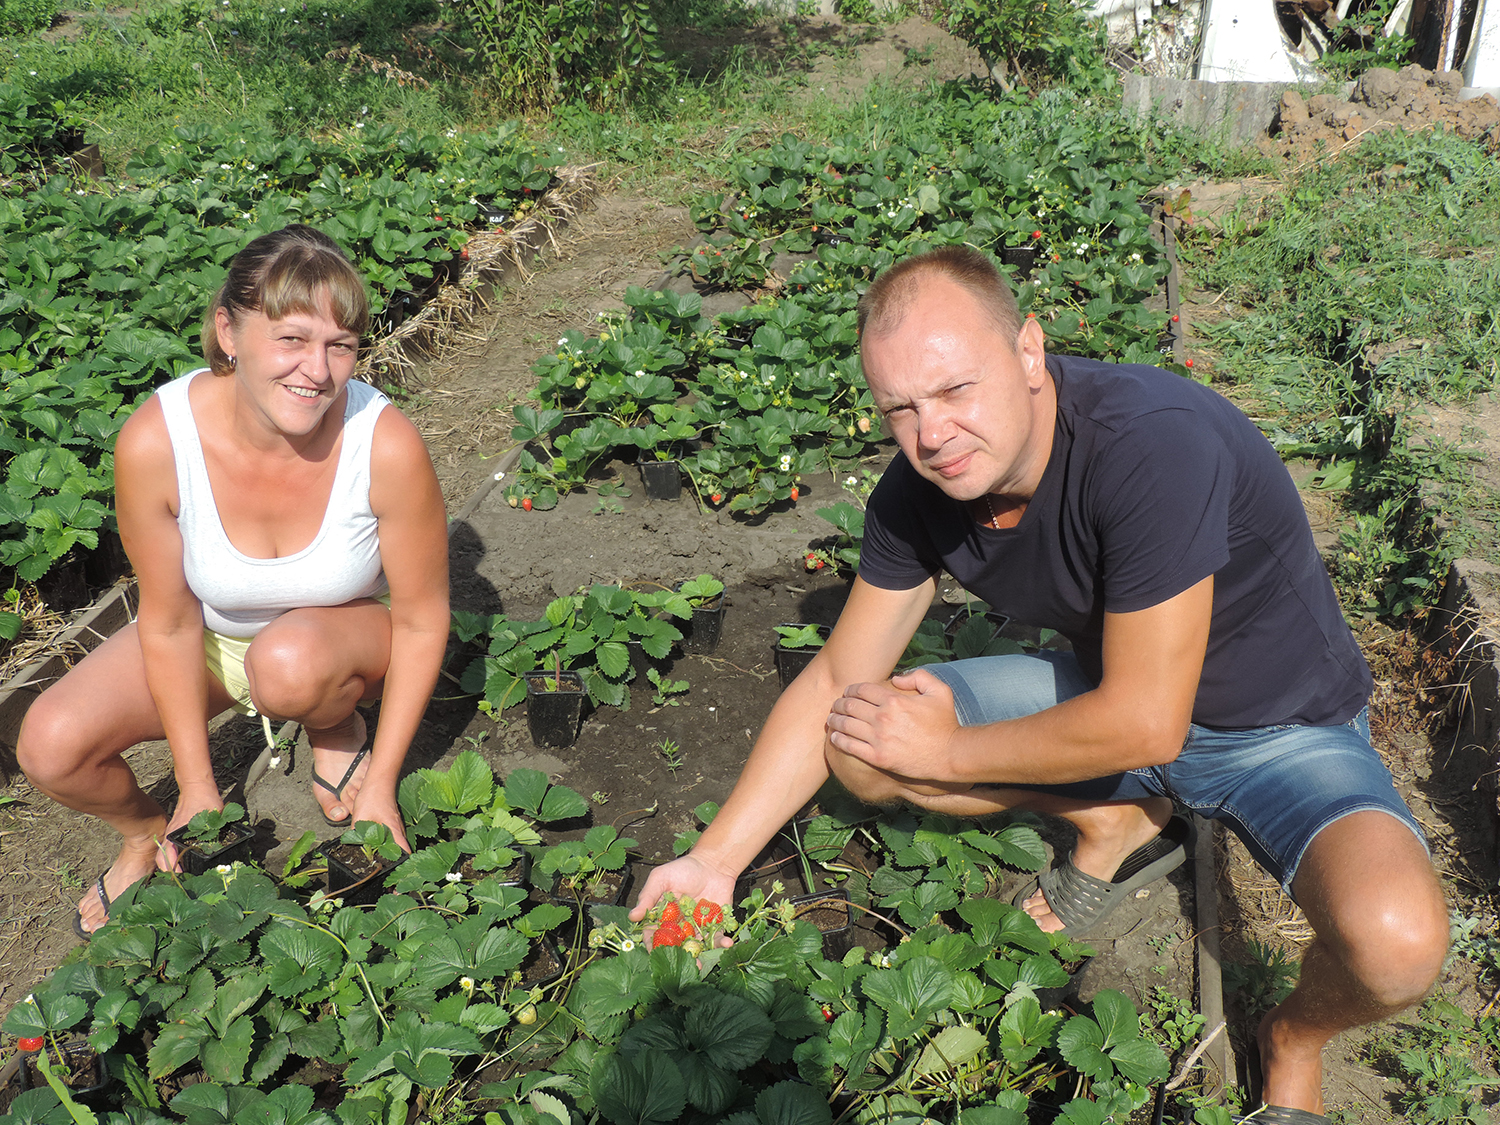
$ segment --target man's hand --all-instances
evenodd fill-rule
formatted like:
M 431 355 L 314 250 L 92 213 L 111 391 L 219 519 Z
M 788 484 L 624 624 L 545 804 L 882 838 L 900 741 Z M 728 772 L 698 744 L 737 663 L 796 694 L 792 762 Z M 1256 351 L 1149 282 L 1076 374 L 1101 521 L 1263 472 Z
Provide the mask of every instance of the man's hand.
M 833 747 L 880 771 L 903 778 L 952 782 L 958 773 L 952 752 L 952 738 L 959 728 L 952 693 L 946 684 L 923 669 L 895 676 L 889 683 L 854 683 L 834 702 L 827 722 L 828 738 Z
M 632 921 L 641 922 L 664 893 L 670 892 L 676 895 L 708 900 L 722 905 L 727 915 L 733 903 L 735 875 L 725 873 L 697 859 L 689 854 L 655 869 L 650 873 L 629 916 Z M 730 944 L 726 938 L 721 944 Z
M 181 790 L 176 808 L 158 844 L 157 866 L 161 870 L 169 872 L 180 870 L 176 847 L 166 839 L 167 835 L 186 825 L 199 812 L 210 809 L 221 811 L 224 805 L 215 782 L 211 781 L 187 786 Z

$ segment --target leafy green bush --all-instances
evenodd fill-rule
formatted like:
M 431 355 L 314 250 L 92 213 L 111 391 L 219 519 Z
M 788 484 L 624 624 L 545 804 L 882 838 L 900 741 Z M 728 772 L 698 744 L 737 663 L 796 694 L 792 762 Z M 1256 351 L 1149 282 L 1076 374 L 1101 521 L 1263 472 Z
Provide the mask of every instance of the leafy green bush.
M 525 698 L 525 676 L 532 671 L 577 670 L 593 702 L 628 708 L 628 685 L 635 675 L 627 644 L 637 642 L 647 656 L 663 660 L 684 634 L 668 619 L 688 620 L 693 610 L 685 594 L 673 591 L 635 591 L 595 584 L 588 593 L 561 597 L 549 604 L 541 621 L 516 622 L 502 614 L 482 615 L 458 611 L 453 612 L 453 630 L 461 642 L 485 641 L 487 654 L 472 661 L 459 679 L 464 690 L 484 696 L 483 708 L 498 712 Z
M 1034 87 L 1060 81 L 1084 92 L 1113 86 L 1113 77 L 1104 61 L 1105 43 L 1102 21 L 1089 19 L 1088 6 L 1065 0 L 940 0 L 939 9 L 950 30 L 980 52 L 993 74 L 1003 70 L 1020 83 Z
M 48 28 L 56 16 L 56 0 L 0 0 L 0 31 L 13 35 L 24 35 Z
M 596 109 L 619 108 L 646 85 L 665 76 L 656 23 L 646 0 L 519 0 L 498 4 L 490 0 L 460 0 L 458 7 L 480 45 L 493 87 L 502 105 L 514 110 L 547 108 L 565 101 L 578 101 Z
M 751 515 L 799 495 L 804 477 L 857 458 L 882 437 L 859 365 L 855 326 L 857 298 L 877 272 L 899 258 L 934 246 L 965 243 L 993 250 L 1023 245 L 1041 250 L 1041 261 L 1029 280 L 1015 276 L 1020 309 L 1037 317 L 1052 344 L 1072 353 L 1128 362 L 1158 362 L 1163 315 L 1143 305 L 1167 270 L 1138 200 L 1151 176 L 1148 167 L 1064 133 L 1023 158 L 1004 142 L 913 137 L 872 150 L 866 138 L 850 135 L 824 146 L 789 136 L 736 164 L 731 193 L 701 197 L 692 210 L 706 237 L 688 259 L 700 279 L 727 287 L 763 285 L 770 259 L 780 253 L 802 255 L 778 294 L 707 321 L 697 296 L 627 291 L 627 311 L 610 318 L 595 337 L 570 330 L 536 366 L 540 408 L 518 408 L 517 440 L 551 443 L 545 457 L 526 450 L 505 495 L 546 509 L 564 492 L 587 486 L 591 471 L 621 446 L 649 449 L 703 443 L 681 461 L 699 497 Z
M 157 384 L 200 364 L 196 339 L 203 309 L 222 279 L 230 257 L 252 238 L 295 221 L 314 224 L 343 243 L 369 282 L 377 315 L 399 292 L 429 292 L 448 273 L 477 219 L 476 197 L 513 209 L 549 184 L 557 156 L 507 139 L 422 135 L 385 126 L 371 129 L 358 141 L 258 140 L 249 125 L 181 127 L 129 161 L 130 186 L 78 183 L 58 174 L 23 194 L 0 197 L 0 449 L 6 459 L 0 495 L 0 565 L 33 582 L 76 546 L 91 550 L 110 519 L 113 439 L 131 411 Z M 35 102 L 10 87 L 0 87 L 0 128 L 21 140 L 14 151 L 40 168 L 69 119 L 38 114 Z
M 1283 455 L 1316 459 L 1322 467 L 1316 485 L 1339 497 L 1348 517 L 1331 570 L 1347 613 L 1399 616 L 1436 601 L 1463 533 L 1467 465 L 1430 437 L 1420 419 L 1420 403 L 1461 399 L 1492 388 L 1497 377 L 1493 349 L 1500 278 L 1482 253 L 1500 234 L 1500 171 L 1481 147 L 1445 133 L 1409 135 L 1390 130 L 1332 159 L 1311 164 L 1256 217 L 1229 222 L 1221 236 L 1187 237 L 1182 254 L 1201 285 L 1223 291 L 1243 312 L 1199 327 L 1217 351 L 1220 377 L 1237 380 L 1258 400 L 1254 411 Z M 1438 534 L 1439 521 L 1457 525 L 1458 534 Z

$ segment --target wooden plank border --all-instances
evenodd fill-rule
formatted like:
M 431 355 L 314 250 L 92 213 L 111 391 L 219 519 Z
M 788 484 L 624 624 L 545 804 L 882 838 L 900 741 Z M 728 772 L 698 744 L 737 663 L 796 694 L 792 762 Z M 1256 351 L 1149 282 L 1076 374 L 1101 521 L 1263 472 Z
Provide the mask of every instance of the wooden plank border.
M 7 783 L 19 772 L 15 757 L 16 741 L 25 713 L 41 692 L 61 678 L 76 661 L 75 657 L 89 653 L 135 617 L 138 605 L 138 590 L 133 578 L 114 585 L 53 639 L 51 654 L 40 658 L 22 669 L 0 688 L 0 779 Z

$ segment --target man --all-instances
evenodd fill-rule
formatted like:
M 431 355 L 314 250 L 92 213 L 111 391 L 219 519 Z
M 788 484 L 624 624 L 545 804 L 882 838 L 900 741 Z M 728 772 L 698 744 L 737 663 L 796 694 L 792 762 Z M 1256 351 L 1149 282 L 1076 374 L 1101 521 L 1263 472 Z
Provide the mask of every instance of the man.
M 1242 413 L 1210 390 L 1157 369 L 1046 356 L 1040 325 L 1020 317 L 1007 285 L 982 253 L 950 247 L 897 263 L 873 283 L 859 307 L 863 369 L 876 405 L 901 450 L 870 501 L 859 576 L 828 644 L 777 702 L 730 798 L 689 855 L 652 873 L 641 894 L 637 917 L 666 890 L 728 901 L 736 874 L 831 774 L 868 802 L 906 801 L 957 817 L 1024 808 L 1066 817 L 1078 830 L 1077 849 L 1021 897 L 1044 930 L 1086 931 L 1129 890 L 1181 861 L 1172 801 L 1228 823 L 1303 908 L 1316 931 L 1295 993 L 1265 1017 L 1257 1033 L 1264 1076 L 1262 1122 L 1308 1125 L 1322 1120 L 1320 1049 L 1337 1032 L 1391 1015 L 1421 998 L 1439 973 L 1449 938 L 1446 906 L 1418 828 L 1369 742 L 1364 706 L 1371 680 L 1315 549 L 1295 488 L 1271 447 Z M 931 603 L 940 569 L 1014 620 L 1059 630 L 1075 653 L 964 660 L 886 679 Z

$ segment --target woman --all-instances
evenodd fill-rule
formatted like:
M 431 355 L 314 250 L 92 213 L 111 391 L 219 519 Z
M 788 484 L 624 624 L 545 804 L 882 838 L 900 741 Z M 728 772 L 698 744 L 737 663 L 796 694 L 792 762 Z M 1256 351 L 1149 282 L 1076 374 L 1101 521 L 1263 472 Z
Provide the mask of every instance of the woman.
M 59 802 L 104 819 L 124 837 L 120 855 L 80 902 L 75 927 L 84 938 L 107 921 L 111 898 L 156 869 L 175 869 L 176 854 L 164 837 L 202 810 L 223 807 L 208 753 L 208 720 L 230 707 L 304 725 L 315 757 L 313 794 L 331 825 L 355 819 L 382 822 L 406 845 L 395 796 L 399 770 L 433 689 L 449 629 L 445 508 L 428 453 L 417 429 L 376 390 L 351 379 L 369 312 L 361 278 L 334 241 L 301 224 L 255 239 L 235 259 L 203 322 L 206 368 L 165 385 L 129 418 L 118 438 L 115 466 L 118 528 L 140 583 L 139 618 L 94 651 L 32 705 L 18 739 L 18 759 L 31 782 Z M 167 738 L 181 795 L 171 817 L 141 789 L 121 753 L 138 742 Z M 358 703 L 383 697 L 380 720 L 370 752 Z

